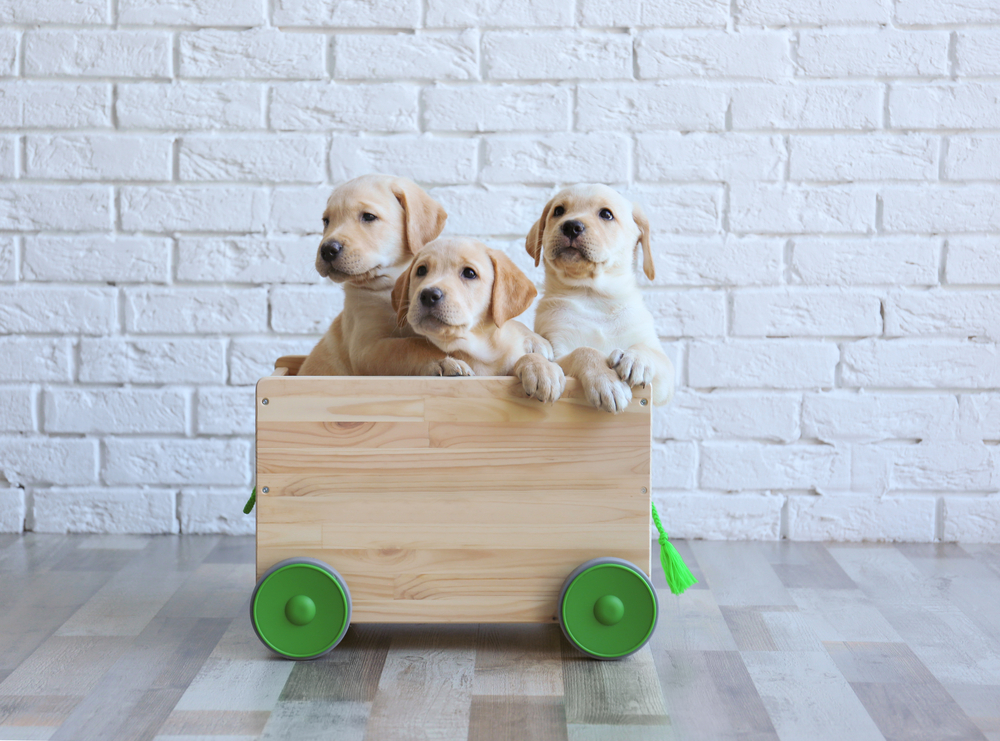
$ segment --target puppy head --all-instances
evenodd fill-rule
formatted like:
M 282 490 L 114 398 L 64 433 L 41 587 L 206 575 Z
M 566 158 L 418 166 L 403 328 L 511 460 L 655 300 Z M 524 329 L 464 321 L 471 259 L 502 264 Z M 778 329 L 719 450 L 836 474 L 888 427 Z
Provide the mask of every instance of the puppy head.
M 408 179 L 382 175 L 366 175 L 349 181 L 335 189 L 329 198 L 323 217 L 323 236 L 317 253 L 316 267 L 319 274 L 338 282 L 348 282 L 358 287 L 381 289 L 391 286 L 400 268 L 426 243 L 435 238 L 442 231 L 447 215 L 443 208 L 418 186 Z
M 543 259 L 547 268 L 568 283 L 590 282 L 602 275 L 618 275 L 631 272 L 636 249 L 642 247 L 644 272 L 651 280 L 655 274 L 649 239 L 649 223 L 641 207 L 630 202 L 614 190 L 604 185 L 578 185 L 562 190 L 545 205 L 541 217 L 532 227 L 526 239 L 526 248 L 537 264 Z
M 392 291 L 391 299 L 400 324 L 408 321 L 416 333 L 426 336 L 440 346 L 487 331 L 490 324 L 501 328 L 506 321 L 523 313 L 538 294 L 533 284 L 504 253 L 488 248 L 479 241 L 466 238 L 443 238 L 429 243 L 415 257 L 409 268 L 399 277 Z

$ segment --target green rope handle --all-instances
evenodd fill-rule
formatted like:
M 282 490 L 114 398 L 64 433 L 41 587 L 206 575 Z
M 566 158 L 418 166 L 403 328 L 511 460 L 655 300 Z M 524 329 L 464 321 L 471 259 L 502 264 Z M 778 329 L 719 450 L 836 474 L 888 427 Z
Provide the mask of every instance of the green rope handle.
M 654 523 L 659 534 L 660 560 L 667 583 L 671 591 L 675 595 L 682 594 L 687 588 L 697 583 L 697 579 L 693 576 L 676 549 L 670 542 L 662 524 L 655 504 L 651 500 L 652 515 Z
M 254 507 L 256 499 L 256 488 L 255 486 L 243 510 L 244 514 L 250 514 Z

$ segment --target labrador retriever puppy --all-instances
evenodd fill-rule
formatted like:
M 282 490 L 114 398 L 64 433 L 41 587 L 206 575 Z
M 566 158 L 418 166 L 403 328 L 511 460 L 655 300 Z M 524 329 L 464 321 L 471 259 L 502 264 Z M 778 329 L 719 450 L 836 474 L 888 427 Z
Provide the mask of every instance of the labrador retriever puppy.
M 557 361 L 567 375 L 580 379 L 587 399 L 596 407 L 615 413 L 623 411 L 631 400 L 631 387 L 653 383 L 653 403 L 668 404 L 674 393 L 674 370 L 659 341 L 652 316 L 645 306 L 634 275 L 637 252 L 641 248 L 644 273 L 651 279 L 655 276 L 649 238 L 649 223 L 640 207 L 605 185 L 577 185 L 562 190 L 546 204 L 540 218 L 532 227 L 526 239 L 526 248 L 537 264 L 544 260 L 545 272 L 544 294 L 536 309 L 535 330 L 552 343 Z
M 324 229 L 316 260 L 318 274 L 343 285 L 345 293 L 343 310 L 302 364 L 298 375 L 460 375 L 463 367 L 425 339 L 417 336 L 408 326 L 398 326 L 390 297 L 392 287 L 415 253 L 442 231 L 447 215 L 442 207 L 417 185 L 405 178 L 382 175 L 366 175 L 347 182 L 332 191 L 322 218 Z
M 553 362 L 552 347 L 548 341 L 513 319 L 529 308 L 537 293 L 535 286 L 505 254 L 470 238 L 442 238 L 427 244 L 415 257 L 411 265 L 398 279 L 391 296 L 400 323 L 407 322 L 414 332 L 427 338 L 438 348 L 467 366 L 469 375 L 516 375 L 528 395 L 545 402 L 553 402 L 561 395 L 566 381 L 561 368 Z

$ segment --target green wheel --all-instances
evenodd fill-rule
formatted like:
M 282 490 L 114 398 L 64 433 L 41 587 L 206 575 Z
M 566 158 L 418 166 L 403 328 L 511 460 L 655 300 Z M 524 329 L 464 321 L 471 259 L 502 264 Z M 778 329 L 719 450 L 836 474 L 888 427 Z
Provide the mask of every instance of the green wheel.
M 280 562 L 267 571 L 256 584 L 250 603 L 251 621 L 258 638 L 269 648 L 283 657 L 296 660 L 314 659 L 328 653 L 341 641 L 350 623 L 352 605 L 349 590 L 344 580 L 336 570 L 319 560 L 307 558 L 294 558 Z
M 571 573 L 564 583 L 559 600 L 559 622 L 566 637 L 576 648 L 595 658 L 608 660 L 625 658 L 643 647 L 652 635 L 658 616 L 658 603 L 654 588 L 648 577 L 634 564 L 619 558 L 599 558 L 584 563 Z

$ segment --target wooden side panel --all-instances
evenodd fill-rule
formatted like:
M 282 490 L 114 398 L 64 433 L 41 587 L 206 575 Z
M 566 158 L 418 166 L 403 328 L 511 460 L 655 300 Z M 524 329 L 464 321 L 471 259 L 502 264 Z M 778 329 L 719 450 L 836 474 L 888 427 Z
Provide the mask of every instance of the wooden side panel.
M 525 399 L 515 378 L 344 378 L 285 376 L 262 378 L 257 388 L 257 575 L 283 559 L 299 556 L 321 559 L 340 571 L 351 589 L 356 622 L 533 622 L 554 620 L 559 589 L 568 574 L 583 561 L 602 556 L 625 558 L 649 572 L 649 395 L 639 389 L 625 414 L 610 415 L 587 406 L 577 383 L 570 379 L 565 397 L 552 406 Z

